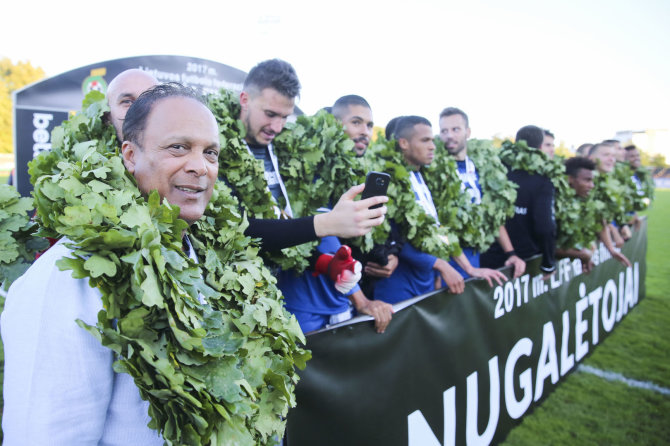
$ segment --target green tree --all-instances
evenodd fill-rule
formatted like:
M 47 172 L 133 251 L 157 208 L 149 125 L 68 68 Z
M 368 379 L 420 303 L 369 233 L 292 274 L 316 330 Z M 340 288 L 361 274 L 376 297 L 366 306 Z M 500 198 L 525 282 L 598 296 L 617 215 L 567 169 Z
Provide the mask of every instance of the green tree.
M 22 87 L 45 77 L 43 69 L 39 67 L 33 67 L 30 62 L 19 62 L 15 64 L 8 58 L 2 58 L 0 61 L 0 153 L 13 153 L 13 125 L 12 102 L 11 93 Z
M 650 160 L 649 165 L 653 167 L 658 167 L 663 168 L 667 167 L 665 156 L 659 153 L 660 154 L 655 154 L 650 157 Z
M 555 150 L 554 153 L 565 158 L 570 158 L 570 157 L 574 156 L 574 153 L 570 151 L 570 150 L 566 144 L 565 141 L 561 140 L 558 145 L 555 146 Z

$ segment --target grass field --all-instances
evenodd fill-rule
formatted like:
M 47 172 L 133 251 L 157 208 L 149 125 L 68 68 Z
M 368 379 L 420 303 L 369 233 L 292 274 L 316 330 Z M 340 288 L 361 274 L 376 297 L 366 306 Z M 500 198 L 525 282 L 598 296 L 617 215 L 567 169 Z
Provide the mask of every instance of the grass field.
M 502 444 L 506 446 L 566 445 L 670 445 L 670 396 L 649 390 L 631 387 L 623 383 L 609 381 L 591 374 L 578 371 L 574 373 L 530 415 L 524 418 L 521 424 L 513 430 Z M 670 237 L 666 231 L 670 220 L 670 190 L 657 190 L 653 208 L 649 211 L 646 296 L 584 363 L 601 370 L 612 371 L 634 380 L 650 382 L 670 390 Z

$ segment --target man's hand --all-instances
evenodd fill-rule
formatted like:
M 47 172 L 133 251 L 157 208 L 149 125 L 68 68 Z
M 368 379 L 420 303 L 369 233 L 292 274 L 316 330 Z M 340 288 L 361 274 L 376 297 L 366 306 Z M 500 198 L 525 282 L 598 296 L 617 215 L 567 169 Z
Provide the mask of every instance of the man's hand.
M 515 255 L 512 255 L 505 261 L 504 265 L 506 266 L 513 265 L 513 278 L 517 278 L 523 275 L 525 271 L 526 265 L 525 261 L 524 261 L 519 257 Z
M 367 262 L 364 271 L 367 274 L 376 277 L 386 278 L 390 277 L 398 265 L 398 256 L 391 254 L 388 257 L 388 262 L 386 266 L 382 266 L 374 262 Z
M 332 210 L 326 213 L 315 215 L 314 220 L 314 224 L 315 232 L 318 237 L 323 237 L 331 235 L 346 238 L 362 236 L 369 232 L 372 228 L 380 224 L 384 221 L 385 215 L 387 210 L 386 205 L 376 209 L 369 209 L 370 206 L 384 203 L 388 201 L 388 197 L 384 196 L 377 196 L 368 198 L 364 200 L 354 201 L 355 197 L 364 190 L 364 184 L 354 186 L 342 195 Z
M 437 259 L 433 267 L 435 269 L 437 269 L 445 283 L 446 283 L 451 293 L 458 294 L 462 293 L 465 289 L 465 285 L 463 276 L 457 271 L 447 262 L 442 259 Z
M 366 298 L 360 290 L 351 296 L 351 299 L 358 313 L 372 316 L 375 320 L 375 328 L 378 333 L 383 333 L 392 319 L 392 314 L 394 313 L 392 305 L 382 301 L 370 300 Z
M 583 248 L 578 251 L 577 257 L 580 259 L 582 266 L 582 273 L 587 274 L 591 272 L 595 266 L 595 265 L 592 259 L 593 253 L 594 252 L 586 248 Z
M 617 248 L 622 248 L 625 242 L 618 229 L 612 225 L 610 223 L 610 228 L 612 240 L 614 244 Z
M 507 281 L 507 277 L 501 272 L 497 270 L 486 268 L 472 268 L 472 271 L 466 271 L 470 276 L 478 278 L 485 279 L 491 288 L 493 285 L 493 279 L 498 283 L 498 285 L 502 285 L 502 283 Z
M 611 253 L 612 257 L 627 267 L 631 267 L 632 265 L 631 263 L 624 254 L 618 251 L 614 250 Z
M 630 227 L 627 225 L 625 225 L 621 227 L 621 235 L 624 241 L 626 241 L 630 239 L 632 237 L 632 233 Z

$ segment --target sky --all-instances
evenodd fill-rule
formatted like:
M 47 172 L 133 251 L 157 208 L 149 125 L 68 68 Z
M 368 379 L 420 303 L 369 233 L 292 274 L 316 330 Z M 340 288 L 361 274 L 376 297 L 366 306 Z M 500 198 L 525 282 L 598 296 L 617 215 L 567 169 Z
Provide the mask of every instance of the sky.
M 428 117 L 437 133 L 439 112 L 447 106 L 457 106 L 469 115 L 473 138 L 512 137 L 520 127 L 531 123 L 550 130 L 570 147 L 614 137 L 618 130 L 670 129 L 670 2 L 666 0 L 607 0 L 545 2 L 537 0 L 403 1 L 238 1 L 192 0 L 185 2 L 140 0 L 107 2 L 104 10 L 87 1 L 7 0 L 2 7 L 4 22 L 0 30 L 0 56 L 42 67 L 49 76 L 105 60 L 142 55 L 170 54 L 208 59 L 246 71 L 262 60 L 278 57 L 294 65 L 303 86 L 297 106 L 310 115 L 345 94 L 358 94 L 366 98 L 372 107 L 375 124 L 383 127 L 394 116 L 412 114 Z

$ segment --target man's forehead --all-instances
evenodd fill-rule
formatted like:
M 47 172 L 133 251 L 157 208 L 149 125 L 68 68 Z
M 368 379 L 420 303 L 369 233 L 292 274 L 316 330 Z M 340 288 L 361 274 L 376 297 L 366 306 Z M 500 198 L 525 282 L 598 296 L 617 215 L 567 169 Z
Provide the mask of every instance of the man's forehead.
M 370 108 L 360 104 L 351 104 L 346 107 L 346 111 L 345 116 L 350 117 L 356 116 L 362 118 L 372 120 L 372 112 Z
M 614 147 L 610 145 L 602 145 L 597 148 L 595 154 L 593 155 L 600 156 L 604 156 L 612 154 Z
M 441 129 L 449 126 L 454 127 L 458 126 L 464 128 L 465 128 L 465 119 L 459 114 L 452 114 L 454 115 L 445 116 L 441 117 L 439 121 Z
M 593 170 L 584 168 L 580 168 L 577 174 L 577 177 L 580 177 L 584 179 L 588 179 L 593 178 Z
M 146 90 L 158 84 L 158 82 L 151 76 L 141 71 L 123 72 L 111 82 L 107 92 L 108 97 L 116 99 L 124 97 L 136 97 Z
M 191 138 L 194 130 L 199 135 L 207 136 L 218 144 L 219 140 L 218 135 L 218 127 L 215 119 L 212 113 L 206 106 L 196 99 L 184 96 L 172 96 L 156 100 L 152 105 L 147 118 L 146 128 L 157 126 L 162 126 L 169 127 L 169 131 L 163 131 L 163 135 L 179 136 L 183 139 Z M 194 121 L 197 125 L 193 126 Z
M 426 124 L 421 123 L 417 124 L 413 127 L 413 136 L 416 137 L 425 138 L 423 137 L 429 136 L 432 140 L 432 127 Z

